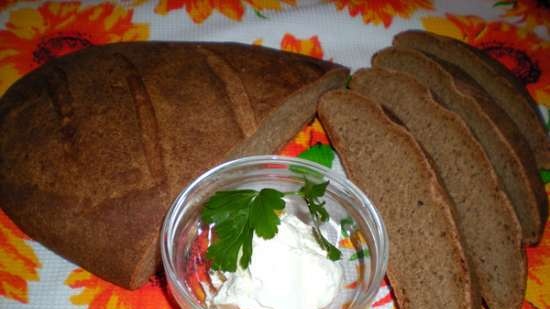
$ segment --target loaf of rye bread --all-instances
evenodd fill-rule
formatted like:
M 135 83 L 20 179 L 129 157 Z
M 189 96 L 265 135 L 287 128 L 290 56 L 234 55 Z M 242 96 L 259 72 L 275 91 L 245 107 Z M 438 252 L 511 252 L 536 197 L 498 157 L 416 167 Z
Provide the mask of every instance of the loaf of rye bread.
M 494 167 L 496 173 L 511 201 L 520 222 L 525 243 L 534 244 L 540 240 L 544 224 L 542 218 L 546 218 L 545 211 L 548 203 L 542 182 L 538 174 L 534 157 L 521 133 L 517 127 L 504 111 L 489 98 L 479 86 L 457 67 L 443 61 L 437 62 L 432 58 L 416 50 L 403 48 L 392 47 L 377 52 L 372 59 L 373 66 L 391 69 L 412 75 L 422 84 L 429 89 L 433 94 L 445 107 L 461 116 L 481 144 Z
M 479 50 L 453 38 L 442 36 L 427 32 L 416 30 L 401 32 L 395 36 L 393 42 L 394 46 L 416 49 L 458 66 L 475 80 L 513 120 L 527 140 L 536 157 L 538 168 L 550 168 L 550 144 L 537 109 L 536 104 L 523 85 L 513 74 L 497 61 L 489 57 Z
M 314 116 L 318 97 L 327 90 L 343 86 L 349 71 L 341 66 L 307 57 L 255 46 L 227 43 L 122 43 L 90 48 L 53 60 L 16 82 L 0 100 L 0 206 L 23 231 L 54 251 L 100 277 L 131 290 L 142 285 L 160 268 L 159 233 L 163 218 L 172 201 L 188 182 L 216 164 L 233 157 L 254 154 L 267 154 L 277 150 Z
M 378 68 L 372 69 L 361 69 L 354 74 L 350 84 L 351 89 L 367 96 L 385 107 L 406 126 L 433 161 L 434 168 L 441 178 L 442 183 L 456 206 L 456 222 L 466 248 L 466 253 L 471 260 L 474 273 L 478 278 L 481 294 L 490 309 L 520 308 L 523 300 L 526 282 L 526 263 L 521 244 L 521 229 L 513 209 L 505 193 L 501 190 L 494 171 L 482 147 L 459 116 L 436 103 L 428 88 L 424 87 L 410 75 Z
M 390 245 L 388 276 L 400 308 L 422 308 L 426 309 L 455 308 L 480 308 L 481 299 L 476 285 L 473 280 L 460 237 L 453 218 L 453 204 L 441 185 L 425 154 L 420 146 L 406 129 L 391 121 L 379 105 L 352 91 L 335 90 L 322 95 L 318 108 L 318 115 L 332 143 L 342 160 L 348 176 L 355 183 L 366 193 L 380 211 L 388 230 Z

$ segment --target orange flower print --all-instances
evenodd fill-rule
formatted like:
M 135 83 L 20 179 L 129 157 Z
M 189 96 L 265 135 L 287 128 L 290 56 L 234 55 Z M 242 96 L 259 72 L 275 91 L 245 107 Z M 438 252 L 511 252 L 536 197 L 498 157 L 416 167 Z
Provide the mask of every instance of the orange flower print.
M 26 242 L 29 238 L 12 222 L 2 210 L 0 210 L 0 296 L 15 300 L 24 303 L 28 303 L 28 293 L 27 282 L 40 280 L 36 270 L 42 266 L 33 250 Z
M 214 10 L 216 10 L 223 15 L 230 19 L 240 22 L 245 12 L 245 7 L 242 2 L 248 3 L 258 15 L 264 17 L 260 12 L 263 10 L 281 10 L 281 1 L 289 5 L 295 5 L 297 1 L 293 0 L 231 0 L 160 0 L 155 8 L 155 13 L 162 15 L 167 15 L 170 11 L 180 9 L 184 7 L 194 23 L 201 23 L 211 16 Z
M 539 309 L 537 308 L 532 304 L 527 301 L 524 300 L 523 304 L 522 305 L 521 309 Z
M 72 304 L 81 306 L 86 304 L 88 309 L 117 309 L 121 308 L 126 309 L 175 309 L 179 308 L 169 295 L 166 288 L 164 278 L 155 277 L 148 283 L 140 289 L 132 291 L 124 289 L 103 280 L 82 269 L 78 268 L 71 272 L 65 281 L 65 284 L 74 289 L 84 288 L 78 294 L 71 296 L 70 300 Z
M 132 24 L 133 11 L 110 3 L 86 6 L 78 2 L 53 3 L 48 1 L 36 9 L 24 8 L 15 10 L 10 13 L 9 21 L 5 23 L 5 30 L 0 30 L 0 96 L 19 77 L 40 65 L 54 58 L 91 45 L 121 41 L 144 40 L 148 38 L 149 34 L 148 24 Z
M 540 25 L 544 25 L 550 34 L 550 2 L 543 0 L 516 0 L 514 1 L 505 1 L 497 2 L 498 5 L 506 9 L 504 17 L 513 17 L 518 18 L 517 22 L 524 24 L 527 29 L 530 30 Z
M 488 22 L 476 16 L 458 16 L 447 14 L 446 18 L 442 17 L 426 17 L 422 19 L 422 24 L 427 30 L 459 39 L 482 50 L 505 65 L 526 87 L 535 100 L 540 104 L 550 107 L 550 56 L 550 42 L 542 40 L 534 33 L 504 22 Z
M 320 59 L 324 58 L 323 57 L 323 50 L 320 42 L 318 36 L 314 35 L 308 39 L 299 39 L 289 33 L 285 33 L 281 41 L 280 46 L 282 50 L 301 54 L 309 56 Z
M 210 261 L 207 259 L 206 254 L 209 244 L 209 240 L 211 236 L 209 228 L 203 228 L 191 246 L 190 253 L 188 260 L 189 261 L 185 266 L 185 281 L 187 285 L 199 302 L 204 303 L 207 294 L 206 293 L 205 288 L 210 289 L 210 292 L 214 292 L 215 288 L 211 283 L 209 272 L 211 265 Z
M 281 155 L 295 157 L 302 153 L 311 147 L 318 144 L 323 144 L 327 145 L 329 144 L 327 136 L 318 119 L 314 119 L 314 121 L 308 125 L 303 128 L 292 140 L 283 147 L 279 154 Z
M 332 0 L 338 10 L 342 10 L 347 6 L 350 17 L 354 17 L 361 13 L 365 24 L 373 23 L 375 25 L 383 24 L 385 28 L 389 27 L 393 21 L 393 17 L 398 16 L 402 18 L 409 19 L 414 12 L 419 9 L 425 9 L 432 10 L 433 6 L 431 0 L 358 0 L 354 1 L 346 0 Z

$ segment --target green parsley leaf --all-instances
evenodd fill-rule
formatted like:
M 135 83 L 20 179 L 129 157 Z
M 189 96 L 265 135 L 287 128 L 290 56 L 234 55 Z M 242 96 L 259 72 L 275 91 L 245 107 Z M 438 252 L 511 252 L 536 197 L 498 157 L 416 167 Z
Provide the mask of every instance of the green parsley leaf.
M 314 234 L 319 244 L 323 250 L 327 251 L 328 258 L 334 261 L 341 259 L 341 252 L 326 239 L 322 234 L 320 230 L 320 224 L 329 220 L 329 216 L 328 212 L 324 206 L 325 202 L 318 199 L 325 195 L 326 189 L 329 183 L 328 181 L 319 184 L 314 183 L 306 177 L 304 180 L 304 186 L 299 190 L 299 194 L 301 194 L 306 201 L 314 224 L 313 228 Z
M 215 193 L 207 202 L 201 213 L 201 219 L 208 224 L 215 223 L 220 223 L 231 217 L 236 210 L 247 208 L 253 199 L 257 196 L 258 192 L 254 190 L 237 190 L 233 191 L 220 191 Z
M 300 194 L 302 194 L 308 205 L 310 212 L 314 219 L 318 219 L 322 222 L 328 221 L 329 217 L 328 213 L 324 207 L 325 203 L 318 200 L 324 195 L 329 182 L 328 181 L 318 184 L 314 183 L 307 178 L 303 178 L 305 182 L 303 187 L 299 191 Z
M 348 217 L 347 218 L 341 219 L 340 223 L 341 231 L 341 235 L 344 237 L 350 237 L 351 233 L 355 228 L 355 223 L 352 218 Z
M 208 247 L 207 256 L 212 262 L 212 269 L 234 272 L 237 268 L 237 260 L 243 269 L 247 268 L 251 260 L 252 250 L 252 241 L 254 232 L 260 237 L 267 239 L 273 238 L 277 232 L 280 221 L 276 211 L 284 209 L 285 203 L 282 198 L 285 194 L 273 189 L 262 189 L 261 191 L 249 190 L 219 191 L 215 193 L 207 202 L 201 213 L 201 219 L 208 224 L 215 224 L 215 231 L 218 238 Z M 239 252 L 242 253 L 239 260 Z
M 300 158 L 312 161 L 320 164 L 329 168 L 331 168 L 335 156 L 334 151 L 331 146 L 319 143 L 311 147 L 297 156 Z
M 550 170 L 539 170 L 539 173 L 542 180 L 544 184 L 546 184 L 550 183 Z
M 242 248 L 243 252 L 242 256 L 239 262 L 242 269 L 246 269 L 251 262 L 252 250 L 253 229 L 248 229 L 248 233 L 244 239 Z
M 304 186 L 298 191 L 307 199 L 315 199 L 323 196 L 329 183 L 328 181 L 321 183 L 317 184 L 313 182 L 307 178 L 304 178 Z
M 233 214 L 231 218 L 215 225 L 217 238 L 209 247 L 207 251 L 207 256 L 212 262 L 212 269 L 235 272 L 237 268 L 237 262 L 239 258 L 239 253 L 242 246 L 243 252 L 240 259 L 240 264 L 248 266 L 251 256 L 251 251 L 245 251 L 244 248 L 251 247 L 252 239 L 252 231 L 248 224 L 248 212 L 245 210 L 240 210 Z
M 334 150 L 328 145 L 317 143 L 317 144 L 309 148 L 297 156 L 300 158 L 315 162 L 325 166 L 329 168 L 331 167 L 335 157 Z M 290 170 L 296 173 L 318 177 L 322 176 L 318 172 L 314 171 L 310 168 L 291 165 Z
M 342 255 L 341 251 L 333 245 L 327 240 L 323 237 L 324 240 L 327 247 L 328 254 L 327 255 L 329 259 L 333 261 L 337 261 L 341 259 L 341 255 Z
M 251 203 L 249 219 L 257 235 L 265 239 L 270 239 L 274 237 L 278 230 L 277 226 L 280 224 L 280 219 L 275 211 L 284 209 L 285 203 L 282 198 L 284 195 L 283 193 L 273 189 L 262 189 Z
M 313 232 L 316 239 L 320 245 L 323 250 L 327 251 L 327 256 L 330 260 L 335 261 L 336 261 L 340 259 L 342 254 L 340 250 L 338 249 L 333 245 L 325 238 L 317 227 L 313 227 Z
M 367 247 L 363 249 L 356 252 L 352 255 L 350 256 L 349 261 L 355 261 L 353 260 L 363 259 L 370 256 L 370 253 Z
M 320 203 L 322 204 L 313 203 L 312 202 L 310 206 L 309 204 L 309 208 L 310 212 L 319 218 L 321 222 L 327 222 L 329 219 L 329 215 L 327 211 L 324 207 L 324 202 Z

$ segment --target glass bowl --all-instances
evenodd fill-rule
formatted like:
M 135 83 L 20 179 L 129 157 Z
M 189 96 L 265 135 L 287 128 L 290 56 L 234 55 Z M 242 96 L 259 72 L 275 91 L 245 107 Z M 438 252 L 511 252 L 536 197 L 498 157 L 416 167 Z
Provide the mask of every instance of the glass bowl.
M 348 309 L 365 309 L 373 301 L 385 274 L 388 258 L 388 236 L 382 219 L 379 213 L 362 191 L 351 182 L 319 164 L 297 158 L 278 156 L 251 156 L 224 163 L 206 172 L 186 187 L 175 200 L 166 216 L 161 233 L 161 254 L 169 288 L 175 299 L 182 308 L 193 309 L 202 309 L 207 308 L 203 301 L 206 292 L 203 284 L 206 276 L 204 250 L 210 242 L 210 230 L 200 219 L 200 210 L 208 199 L 216 192 L 221 190 L 274 188 L 282 192 L 296 191 L 303 186 L 305 177 L 316 183 L 329 181 L 324 197 L 330 220 L 321 224 L 321 233 L 342 251 L 342 257 L 337 263 L 341 264 L 343 271 L 343 280 L 338 293 L 330 305 L 322 309 L 342 309 L 346 304 Z M 291 197 L 285 197 L 286 205 L 285 212 L 294 214 L 306 224 L 313 225 L 307 207 L 295 207 Z

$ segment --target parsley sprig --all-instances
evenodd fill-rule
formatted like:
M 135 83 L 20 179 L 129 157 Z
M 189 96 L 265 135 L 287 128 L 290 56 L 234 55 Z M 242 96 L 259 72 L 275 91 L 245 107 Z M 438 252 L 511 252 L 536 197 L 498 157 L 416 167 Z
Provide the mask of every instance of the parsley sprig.
M 341 259 L 341 252 L 323 236 L 320 230 L 320 226 L 322 222 L 327 222 L 329 219 L 329 215 L 324 206 L 326 202 L 319 200 L 325 193 L 328 181 L 320 184 L 315 184 L 306 180 L 304 185 L 299 192 L 303 197 L 307 204 L 314 223 L 313 229 L 314 235 L 322 249 L 326 251 L 328 258 L 334 261 Z
M 327 253 L 328 258 L 334 261 L 341 259 L 341 252 L 324 237 L 320 230 L 320 225 L 329 220 L 329 215 L 324 206 L 325 202 L 320 199 L 325 193 L 329 181 L 316 184 L 305 177 L 303 186 L 296 192 L 288 192 L 284 193 L 267 187 L 259 191 L 255 190 L 237 190 L 216 192 L 207 202 L 201 213 L 201 219 L 208 224 L 215 224 L 216 238 L 207 250 L 207 256 L 212 262 L 212 269 L 233 272 L 237 270 L 237 263 L 245 270 L 250 263 L 252 254 L 252 240 L 254 232 L 259 238 L 270 239 L 276 235 L 280 221 L 278 214 L 285 206 L 284 196 L 293 194 L 301 196 L 305 200 L 314 224 L 313 232 L 319 244 Z

